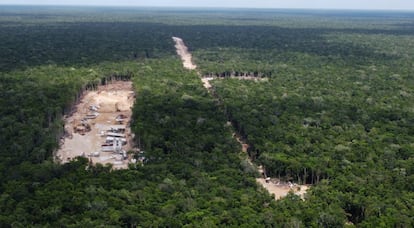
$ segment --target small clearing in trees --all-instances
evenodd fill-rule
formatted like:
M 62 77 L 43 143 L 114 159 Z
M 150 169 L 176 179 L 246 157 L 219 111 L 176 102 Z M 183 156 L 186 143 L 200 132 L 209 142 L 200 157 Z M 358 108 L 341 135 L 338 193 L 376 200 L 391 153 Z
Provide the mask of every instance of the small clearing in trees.
M 274 194 L 275 199 L 277 200 L 282 198 L 288 195 L 289 191 L 299 196 L 303 199 L 305 194 L 309 187 L 310 186 L 304 185 L 299 185 L 291 183 L 282 183 L 276 179 L 267 180 L 264 178 L 257 178 L 256 181 L 264 187 L 270 194 Z
M 132 113 L 131 109 L 135 99 L 131 81 L 115 81 L 106 85 L 99 86 L 97 90 L 89 91 L 85 92 L 80 102 L 75 107 L 76 111 L 70 116 L 65 118 L 65 137 L 62 139 L 60 148 L 56 154 L 56 160 L 62 163 L 65 163 L 78 156 L 83 156 L 89 158 L 92 163 L 112 164 L 114 169 L 128 168 L 129 158 L 126 152 L 132 149 L 132 143 L 133 136 L 130 129 L 130 120 Z
M 274 194 L 275 199 L 277 200 L 282 198 L 288 195 L 289 191 L 299 196 L 303 199 L 307 190 L 308 190 L 310 186 L 308 185 L 299 185 L 295 183 L 289 182 L 283 182 L 276 178 L 271 178 L 266 176 L 265 172 L 262 166 L 258 166 L 258 170 L 262 176 L 261 178 L 256 178 L 256 182 L 262 185 L 270 194 Z
M 294 194 L 298 195 L 303 199 L 306 192 L 309 186 L 305 185 L 298 185 L 294 183 L 282 183 L 275 179 L 268 178 L 265 174 L 263 168 L 259 167 L 258 172 L 265 175 L 261 178 L 257 178 L 256 181 L 271 194 L 274 194 L 276 200 L 280 199 L 286 196 L 289 192 L 293 192 Z M 197 69 L 197 66 L 193 64 L 192 60 L 192 56 L 182 39 L 177 37 L 172 37 L 176 44 L 177 54 L 182 58 L 184 68 L 191 70 Z M 201 75 L 198 71 L 198 75 L 199 75 L 204 87 L 211 93 L 212 86 L 209 81 L 219 78 L 233 78 L 243 80 L 267 81 L 267 78 L 260 78 L 251 76 L 231 77 L 201 77 Z M 249 146 L 240 136 L 233 132 L 233 137 L 241 144 L 243 152 L 247 153 Z M 248 163 L 254 166 L 249 158 Z M 231 121 L 227 123 L 231 125 Z

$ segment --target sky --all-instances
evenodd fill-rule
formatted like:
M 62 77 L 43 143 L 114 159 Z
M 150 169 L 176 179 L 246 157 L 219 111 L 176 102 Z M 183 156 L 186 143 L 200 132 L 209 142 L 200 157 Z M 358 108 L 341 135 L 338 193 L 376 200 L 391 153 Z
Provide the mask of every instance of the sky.
M 15 5 L 81 5 L 104 6 L 147 6 L 168 7 L 172 6 L 179 7 L 219 7 L 242 8 L 305 8 L 328 9 L 370 9 L 393 10 L 414 10 L 414 0 L 198 0 L 120 0 L 46 0 L 0 0 L 0 4 Z

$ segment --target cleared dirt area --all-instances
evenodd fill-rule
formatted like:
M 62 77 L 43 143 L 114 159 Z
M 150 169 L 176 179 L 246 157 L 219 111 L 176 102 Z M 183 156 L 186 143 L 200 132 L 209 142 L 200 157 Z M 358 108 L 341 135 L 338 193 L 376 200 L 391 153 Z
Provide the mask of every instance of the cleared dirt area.
M 203 85 L 207 90 L 211 89 L 212 85 L 211 86 L 210 81 L 214 79 L 215 78 L 209 77 L 203 77 L 205 78 L 201 78 L 201 80 L 203 84 Z
M 135 99 L 135 95 L 132 88 L 132 82 L 128 81 L 117 81 L 103 86 L 99 86 L 97 90 L 91 91 L 86 91 L 81 100 L 75 107 L 75 112 L 70 116 L 65 118 L 65 136 L 62 140 L 60 149 L 56 152 L 56 159 L 63 164 L 78 156 L 83 156 L 89 158 L 92 163 L 112 164 L 114 169 L 128 168 L 129 158 L 126 152 L 132 148 L 132 136 L 130 128 L 130 120 L 132 113 L 131 109 Z
M 309 187 L 310 186 L 304 185 L 298 185 L 290 183 L 282 183 L 275 179 L 267 180 L 263 178 L 257 178 L 256 181 L 264 187 L 270 194 L 274 194 L 276 200 L 280 199 L 288 195 L 289 191 L 295 194 L 300 196 L 303 200 L 304 199 L 304 195 Z
M 184 68 L 188 69 L 193 70 L 197 68 L 197 66 L 193 64 L 192 59 L 192 55 L 188 52 L 188 48 L 187 47 L 184 43 L 182 39 L 178 37 L 172 37 L 176 44 L 175 46 L 177 51 L 177 54 L 181 57 L 184 67 Z
M 284 197 L 291 191 L 295 194 L 299 195 L 303 199 L 306 192 L 309 186 L 305 185 L 298 185 L 290 182 L 286 183 L 282 183 L 276 179 L 272 179 L 265 177 L 263 178 L 257 178 L 256 181 L 267 190 L 270 194 L 274 194 L 276 200 Z M 177 37 L 172 37 L 176 44 L 177 54 L 182 58 L 184 68 L 188 69 L 193 70 L 198 67 L 192 63 L 192 56 L 182 39 Z M 215 79 L 226 78 L 224 77 L 200 77 L 204 87 L 210 92 L 212 87 L 210 81 Z M 233 76 L 228 78 L 233 78 L 241 80 L 267 81 L 269 78 L 262 78 L 250 76 L 243 76 L 237 77 Z M 249 146 L 240 136 L 233 132 L 233 137 L 241 144 L 243 152 L 247 153 Z M 258 173 L 264 173 L 263 169 L 259 166 Z M 249 163 L 254 166 L 250 160 L 249 159 Z M 226 123 L 231 125 L 231 122 Z M 199 76 L 201 75 L 198 71 Z

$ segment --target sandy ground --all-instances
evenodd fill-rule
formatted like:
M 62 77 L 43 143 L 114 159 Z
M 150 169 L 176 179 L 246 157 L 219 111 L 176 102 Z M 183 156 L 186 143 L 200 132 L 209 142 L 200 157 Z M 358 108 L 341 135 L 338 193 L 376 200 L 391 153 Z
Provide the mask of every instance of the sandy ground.
M 276 200 L 286 196 L 290 191 L 292 191 L 303 198 L 306 192 L 309 187 L 305 185 L 300 185 L 292 184 L 294 185 L 285 184 L 281 184 L 273 179 L 267 183 L 265 178 L 257 178 L 256 181 L 266 189 L 270 194 L 274 194 Z M 177 54 L 182 58 L 184 68 L 188 69 L 193 70 L 198 67 L 192 63 L 192 56 L 182 39 L 177 37 L 172 37 L 176 44 Z M 210 92 L 212 87 L 210 81 L 215 79 L 215 77 L 200 77 L 204 87 Z M 244 151 L 247 155 L 247 152 L 249 145 L 242 140 L 242 138 L 235 133 L 233 133 L 233 137 L 241 144 L 243 153 Z M 243 76 L 239 77 L 230 77 L 236 79 L 244 80 L 267 81 L 269 78 L 261 78 L 249 76 Z M 259 173 L 263 173 L 263 171 L 260 167 L 258 170 Z M 251 165 L 253 166 L 251 160 L 248 160 Z M 199 72 L 197 73 L 201 76 Z
M 175 42 L 176 43 L 175 46 L 177 53 L 181 58 L 183 63 L 184 68 L 191 70 L 195 70 L 197 67 L 192 61 L 192 56 L 184 42 L 181 38 L 177 37 L 172 37 L 172 38 Z M 211 89 L 212 85 L 211 87 L 210 80 L 211 80 L 215 79 L 212 77 L 201 77 L 201 82 L 202 80 L 203 85 L 207 90 Z M 200 75 L 199 71 L 198 74 Z
M 192 55 L 188 52 L 188 48 L 187 47 L 184 43 L 182 39 L 177 37 L 172 37 L 176 44 L 175 46 L 177 50 L 177 53 L 181 58 L 182 59 L 184 68 L 188 69 L 193 70 L 197 68 L 197 66 L 192 63 Z
M 309 187 L 310 186 L 304 185 L 293 185 L 291 188 L 289 184 L 281 184 L 274 180 L 272 180 L 267 183 L 265 179 L 263 178 L 257 178 L 256 181 L 264 187 L 270 194 L 274 194 L 276 200 L 280 199 L 284 197 L 291 191 L 295 194 L 300 196 L 303 200 L 304 199 L 304 195 Z
M 125 136 L 128 143 L 121 148 L 126 151 L 132 149 L 132 138 L 129 123 L 132 113 L 131 108 L 135 99 L 132 87 L 132 82 L 117 81 L 111 84 L 103 86 L 99 86 L 98 90 L 94 91 L 86 91 L 80 102 L 76 107 L 76 112 L 71 116 L 65 118 L 65 125 L 66 137 L 62 140 L 60 149 L 56 152 L 56 158 L 59 162 L 64 163 L 69 161 L 75 157 L 80 156 L 88 157 L 94 163 L 100 163 L 104 164 L 109 163 L 113 164 L 114 169 L 128 168 L 128 160 L 123 160 L 121 155 L 110 152 L 101 152 L 101 145 L 106 140 L 106 136 L 100 134 L 112 128 L 110 127 L 124 126 L 126 129 Z M 100 114 L 94 119 L 89 119 L 85 122 L 90 125 L 91 130 L 83 135 L 74 132 L 74 128 L 82 121 L 86 115 L 92 113 L 90 109 L 91 104 L 100 108 L 96 112 Z M 125 120 L 121 125 L 114 119 L 121 114 L 126 116 Z M 89 156 L 95 152 L 99 152 L 99 156 Z
M 201 80 L 202 82 L 204 87 L 209 90 L 210 88 L 211 90 L 212 85 L 210 83 L 211 79 L 212 80 L 214 79 L 211 77 L 205 77 L 201 78 Z
M 309 186 L 305 185 L 301 185 L 293 184 L 291 185 L 287 183 L 280 183 L 280 181 L 276 179 L 270 179 L 267 183 L 265 178 L 256 178 L 256 182 L 258 183 L 266 189 L 270 194 L 274 194 L 275 200 L 277 200 L 287 196 L 290 191 L 304 199 L 304 196 Z M 241 137 L 235 133 L 233 133 L 233 137 L 241 144 L 242 148 L 242 152 L 247 153 L 249 146 L 247 143 L 245 143 Z M 262 166 L 259 166 L 258 171 L 260 173 L 264 173 Z M 248 161 L 250 165 L 254 166 L 251 160 L 249 158 Z

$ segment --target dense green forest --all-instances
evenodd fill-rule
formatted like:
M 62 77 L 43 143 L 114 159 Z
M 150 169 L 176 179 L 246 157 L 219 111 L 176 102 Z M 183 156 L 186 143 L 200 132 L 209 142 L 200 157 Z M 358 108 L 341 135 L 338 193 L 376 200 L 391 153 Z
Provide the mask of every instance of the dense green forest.
M 0 176 L 0 227 L 7 227 L 85 227 L 104 226 L 127 227 L 354 227 L 412 227 L 414 219 L 414 93 L 413 63 L 414 45 L 414 14 L 406 12 L 322 11 L 286 10 L 221 10 L 140 8 L 21 7 L 5 6 L 0 8 Z M 53 153 L 63 132 L 63 120 L 84 91 L 100 83 L 106 76 L 131 74 L 137 96 L 133 110 L 133 131 L 147 158 L 143 165 L 132 165 L 126 170 L 112 170 L 110 166 L 101 165 L 91 166 L 83 157 L 63 165 L 53 163 Z M 255 182 L 256 170 L 246 159 L 226 122 L 231 119 L 235 129 L 250 145 L 248 156 L 258 165 L 264 165 L 268 175 L 300 183 L 313 184 L 304 201 L 294 194 L 277 201 Z M 236 75 L 246 74 L 269 78 L 265 81 L 246 81 L 228 78 L 213 80 L 213 95 L 204 89 L 197 73 L 183 69 L 175 51 L 171 36 L 179 36 L 188 44 L 202 75 Z

